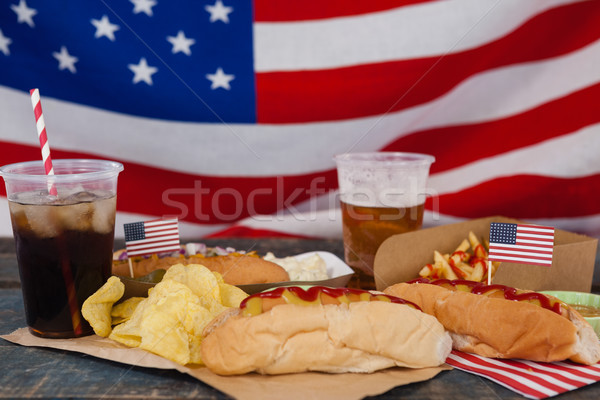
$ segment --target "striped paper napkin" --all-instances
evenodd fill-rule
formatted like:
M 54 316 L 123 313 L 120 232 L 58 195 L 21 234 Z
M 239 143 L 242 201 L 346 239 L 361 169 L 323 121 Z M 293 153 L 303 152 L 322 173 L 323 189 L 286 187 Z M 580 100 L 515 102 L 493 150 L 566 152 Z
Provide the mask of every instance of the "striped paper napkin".
M 510 360 L 488 358 L 453 350 L 446 361 L 450 365 L 461 370 L 485 377 L 526 397 L 533 399 L 542 399 L 554 396 L 600 381 L 600 363 L 590 366 L 567 362 L 546 363 L 512 359 Z

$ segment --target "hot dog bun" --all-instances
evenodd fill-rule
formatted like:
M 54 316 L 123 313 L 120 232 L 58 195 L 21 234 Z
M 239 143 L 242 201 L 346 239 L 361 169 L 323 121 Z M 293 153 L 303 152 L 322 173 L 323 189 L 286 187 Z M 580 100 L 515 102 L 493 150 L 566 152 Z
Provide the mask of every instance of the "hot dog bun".
M 582 364 L 594 364 L 600 360 L 600 343 L 592 327 L 574 310 L 563 303 L 560 308 L 567 308 L 559 313 L 527 301 L 516 301 L 458 290 L 453 290 L 436 284 L 420 283 L 400 283 L 384 289 L 384 293 L 404 298 L 419 305 L 425 313 L 435 316 L 451 334 L 454 349 L 495 358 L 518 358 L 544 362 L 551 362 L 568 359 Z M 552 302 L 559 300 L 550 297 Z
M 268 283 L 289 281 L 289 275 L 285 269 L 275 263 L 262 259 L 261 257 L 241 254 L 227 254 L 229 255 L 212 256 L 208 257 L 200 256 L 178 257 L 169 256 L 165 257 L 152 257 L 132 260 L 132 264 L 134 277 L 139 277 L 144 276 L 159 268 L 167 270 L 170 266 L 178 264 L 200 264 L 215 272 L 219 272 L 223 277 L 226 283 L 233 285 Z M 129 265 L 127 260 L 113 260 L 112 274 L 119 276 L 130 276 Z
M 361 301 L 349 303 L 301 305 L 295 302 L 274 305 L 268 310 L 252 316 L 246 316 L 240 308 L 229 310 L 215 319 L 204 331 L 202 345 L 202 358 L 209 369 L 218 374 L 225 375 L 243 374 L 254 371 L 263 374 L 278 374 L 317 371 L 333 373 L 354 372 L 367 373 L 394 366 L 411 367 L 415 368 L 437 366 L 443 363 L 451 350 L 451 339 L 436 319 L 408 305 L 382 301 Z

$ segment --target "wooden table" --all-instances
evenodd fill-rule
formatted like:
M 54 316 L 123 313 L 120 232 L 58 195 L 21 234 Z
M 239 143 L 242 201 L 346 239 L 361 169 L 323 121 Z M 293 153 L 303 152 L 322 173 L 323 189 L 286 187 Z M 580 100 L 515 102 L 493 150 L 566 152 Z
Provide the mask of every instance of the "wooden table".
M 101 398 L 122 399 L 145 398 L 157 399 L 172 398 L 227 399 L 227 395 L 185 374 L 174 371 L 135 367 L 76 353 L 52 349 L 18 346 L 0 338 L 0 398 L 65 398 L 80 399 Z M 397 387 L 375 398 L 380 399 L 523 399 L 519 395 L 488 380 L 455 369 L 443 372 L 429 381 Z M 0 238 L 0 334 L 7 334 L 19 328 L 26 326 L 17 265 L 12 238 Z M 318 240 L 273 239 L 269 240 L 235 239 L 226 241 L 212 240 L 203 241 L 209 246 L 226 245 L 245 250 L 257 250 L 260 254 L 271 250 L 279 257 L 315 250 L 329 251 L 341 257 L 344 249 L 340 240 Z M 600 398 L 600 384 L 597 383 L 557 397 L 561 399 L 589 399 Z M 121 241 L 116 247 L 123 246 Z

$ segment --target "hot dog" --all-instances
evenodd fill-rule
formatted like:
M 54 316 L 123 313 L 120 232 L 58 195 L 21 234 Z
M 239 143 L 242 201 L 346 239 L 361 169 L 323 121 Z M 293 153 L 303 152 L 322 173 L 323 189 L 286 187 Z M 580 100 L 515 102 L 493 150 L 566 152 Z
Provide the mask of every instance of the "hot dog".
M 237 308 L 226 311 L 211 322 L 204 330 L 201 352 L 206 366 L 215 373 L 223 375 L 235 375 L 255 371 L 262 374 L 278 374 L 314 371 L 334 373 L 351 372 L 369 373 L 381 369 L 398 366 L 415 368 L 437 366 L 443 363 L 451 350 L 451 339 L 440 323 L 433 317 L 421 312 L 416 305 L 393 296 L 369 293 L 361 290 L 342 288 L 335 289 L 315 286 L 305 290 L 298 287 L 282 287 L 250 296 Z
M 249 254 L 231 253 L 233 254 L 210 256 L 197 255 L 185 256 L 181 255 L 173 256 L 138 258 L 132 260 L 132 266 L 135 277 L 142 277 L 157 269 L 168 269 L 171 265 L 182 264 L 200 264 L 215 272 L 219 272 L 223 277 L 226 283 L 233 285 L 268 283 L 289 281 L 289 275 L 284 268 L 272 262 L 265 260 L 255 254 Z M 116 254 L 113 260 L 112 274 L 119 276 L 130 276 L 128 260 L 119 260 Z
M 443 279 L 432 281 L 422 278 L 410 282 L 396 284 L 385 289 L 384 293 L 404 298 L 417 304 L 425 313 L 435 316 L 451 334 L 454 349 L 496 358 L 518 358 L 546 362 L 551 362 L 568 359 L 582 364 L 593 364 L 600 361 L 600 342 L 593 329 L 585 319 L 571 307 L 556 298 L 539 293 L 521 290 L 501 285 L 486 285 L 482 283 L 464 280 L 451 280 Z

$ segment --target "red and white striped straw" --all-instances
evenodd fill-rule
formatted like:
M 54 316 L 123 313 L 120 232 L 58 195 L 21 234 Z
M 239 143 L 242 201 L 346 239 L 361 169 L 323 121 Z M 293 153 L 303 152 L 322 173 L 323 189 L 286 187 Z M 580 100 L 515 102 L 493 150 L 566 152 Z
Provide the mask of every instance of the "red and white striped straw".
M 68 301 L 71 317 L 73 329 L 75 336 L 81 336 L 82 330 L 81 319 L 73 277 L 69 261 L 65 250 L 66 246 L 64 242 L 65 239 L 63 234 L 59 234 L 58 238 L 59 246 L 61 249 L 61 264 L 63 277 L 67 291 Z M 54 173 L 44 119 L 42 111 L 39 89 L 35 88 L 30 90 L 31 101 L 36 121 L 36 126 L 41 148 L 41 153 L 46 175 L 51 177 Z M 51 195 L 57 196 L 57 189 L 53 182 L 48 181 L 48 190 Z
M 44 164 L 46 175 L 54 175 L 54 171 L 50 154 L 50 150 L 41 104 L 39 89 L 35 88 L 30 90 L 31 100 L 36 122 L 36 126 L 41 148 L 42 159 Z M 57 192 L 55 185 L 49 181 L 48 186 L 49 194 L 56 196 Z

